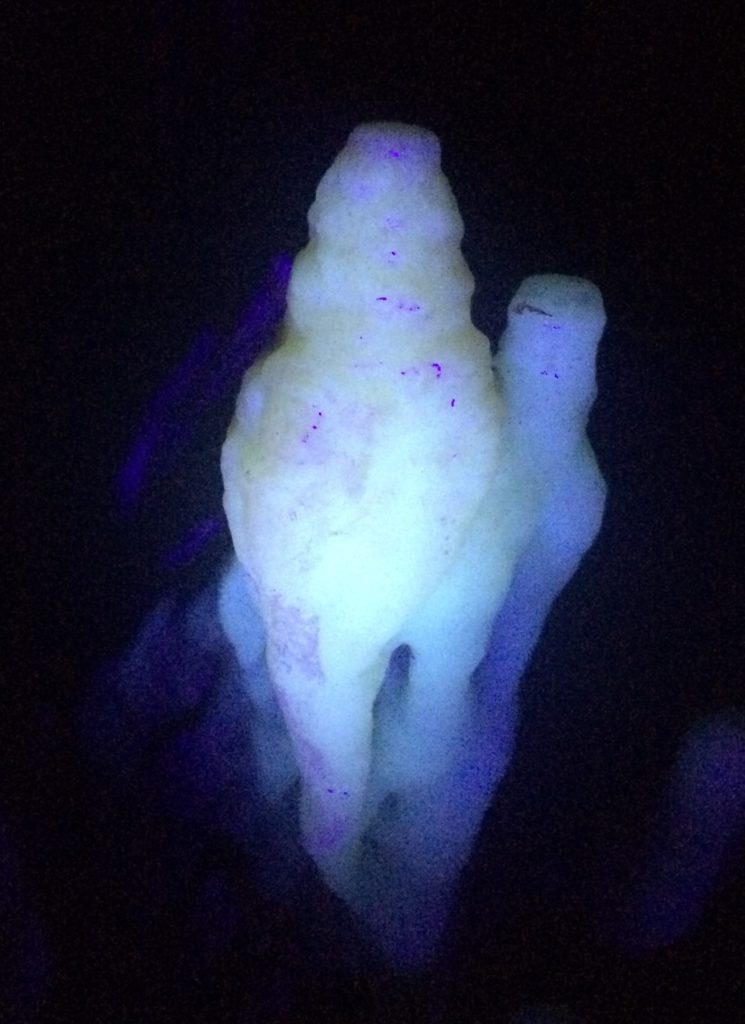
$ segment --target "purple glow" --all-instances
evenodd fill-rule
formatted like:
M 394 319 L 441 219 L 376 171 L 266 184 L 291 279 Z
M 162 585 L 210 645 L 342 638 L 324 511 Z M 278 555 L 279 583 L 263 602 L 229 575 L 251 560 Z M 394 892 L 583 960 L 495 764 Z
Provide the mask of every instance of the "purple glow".
M 199 521 L 184 537 L 167 551 L 161 560 L 161 568 L 172 569 L 178 568 L 191 562 L 204 548 L 226 525 L 223 513 L 219 512 Z
M 719 713 L 697 724 L 685 738 L 660 807 L 643 868 L 623 912 L 618 934 L 622 946 L 638 952 L 664 948 L 691 934 L 699 925 L 716 892 L 726 881 L 726 876 L 745 839 L 745 719 L 740 711 Z
M 116 485 L 117 504 L 121 515 L 129 516 L 140 503 L 152 478 L 168 470 L 168 460 L 186 447 L 209 409 L 225 395 L 234 394 L 247 367 L 271 339 L 272 334 L 284 311 L 286 292 L 292 261 L 282 254 L 273 260 L 256 294 L 242 316 L 236 329 L 227 341 L 221 342 L 217 334 L 211 331 L 203 332 L 153 396 L 141 421 L 138 434 L 117 476 Z
M 140 433 L 122 467 L 117 480 L 117 489 L 120 512 L 127 516 L 139 502 L 154 460 L 160 449 L 177 443 L 184 426 L 178 415 L 179 408 L 185 403 L 216 348 L 217 338 L 213 332 L 204 332 L 197 339 L 183 360 L 171 373 L 149 404 L 140 427 Z

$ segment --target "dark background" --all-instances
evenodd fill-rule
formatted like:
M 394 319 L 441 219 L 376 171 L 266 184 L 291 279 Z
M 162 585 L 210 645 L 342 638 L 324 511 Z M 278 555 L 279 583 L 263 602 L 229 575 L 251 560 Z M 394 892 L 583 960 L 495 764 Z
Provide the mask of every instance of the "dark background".
M 13 982 L 45 1020 L 244 1019 L 255 937 L 245 923 L 219 965 L 184 978 L 173 968 L 178 936 L 155 952 L 135 949 L 120 908 L 137 899 L 122 872 L 117 905 L 109 907 L 86 822 L 94 781 L 76 733 L 76 710 L 93 671 L 126 644 L 153 601 L 174 586 L 194 589 L 216 571 L 227 548 L 225 533 L 177 574 L 157 567 L 161 551 L 220 504 L 219 449 L 236 392 L 226 388 L 168 457 L 134 517 L 117 516 L 113 484 L 148 402 L 206 325 L 228 338 L 276 255 L 300 249 L 316 184 L 356 124 L 395 119 L 433 129 L 466 226 L 464 249 L 477 283 L 473 320 L 495 341 L 507 303 L 523 276 L 546 270 L 587 276 L 601 288 L 608 314 L 591 435 L 609 490 L 607 518 L 597 545 L 557 608 L 526 678 L 518 750 L 468 871 L 453 955 L 436 975 L 396 986 L 382 975 L 354 986 L 334 971 L 307 983 L 290 1012 L 310 1021 L 337 1010 L 347 1019 L 492 1020 L 530 1002 L 568 1003 L 584 1020 L 736 1020 L 742 1011 L 743 871 L 726 879 L 699 930 L 673 948 L 639 959 L 622 956 L 597 928 L 629 850 L 637 849 L 684 731 L 707 713 L 742 703 L 741 627 L 740 300 L 742 17 L 737 5 L 468 4 L 226 3 L 38 6 L 5 14 L 0 46 L 4 68 L 4 353 L 6 587 L 10 599 L 3 645 L 7 690 L 0 807 L 19 869 L 8 873 L 40 918 L 49 982 Z

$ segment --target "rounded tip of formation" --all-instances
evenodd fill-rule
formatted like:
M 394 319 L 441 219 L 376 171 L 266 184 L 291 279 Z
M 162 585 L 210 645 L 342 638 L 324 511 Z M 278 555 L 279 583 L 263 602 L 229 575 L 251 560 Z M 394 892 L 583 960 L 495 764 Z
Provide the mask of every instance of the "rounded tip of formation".
M 528 276 L 521 284 L 510 305 L 510 313 L 519 315 L 531 313 L 554 319 L 559 322 L 566 317 L 575 320 L 605 322 L 605 315 L 601 293 L 594 284 L 583 278 L 554 274 Z
M 404 161 L 440 165 L 440 145 L 437 136 L 432 132 L 422 127 L 395 122 L 375 122 L 358 125 L 350 134 L 347 145 L 350 149 L 366 153 L 377 160 Z

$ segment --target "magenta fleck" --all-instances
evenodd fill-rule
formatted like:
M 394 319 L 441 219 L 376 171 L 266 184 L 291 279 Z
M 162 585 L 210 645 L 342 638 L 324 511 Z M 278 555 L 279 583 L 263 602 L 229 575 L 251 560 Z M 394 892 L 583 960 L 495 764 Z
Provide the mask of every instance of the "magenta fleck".
M 539 314 L 545 316 L 551 317 L 553 315 L 548 312 L 537 307 L 527 304 L 529 303 L 521 302 L 513 309 L 519 316 L 526 311 Z

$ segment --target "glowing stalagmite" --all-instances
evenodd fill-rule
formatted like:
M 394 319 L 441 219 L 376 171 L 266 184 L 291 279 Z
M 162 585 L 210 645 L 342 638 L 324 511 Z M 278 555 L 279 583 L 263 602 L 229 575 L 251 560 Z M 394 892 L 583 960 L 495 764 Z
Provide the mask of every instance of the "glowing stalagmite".
M 490 794 L 510 758 L 512 726 L 492 750 L 488 735 L 500 735 L 500 723 L 476 720 L 471 675 L 494 643 L 502 693 L 513 693 L 553 598 L 572 572 L 600 526 L 605 490 L 583 430 L 595 393 L 594 356 L 605 319 L 599 292 L 585 280 L 552 276 L 529 278 L 511 304 L 501 350 L 492 368 L 489 341 L 469 320 L 473 280 L 459 247 L 464 228 L 447 181 L 440 169 L 438 140 L 426 130 L 397 123 L 359 126 L 323 178 L 309 214 L 310 240 L 294 262 L 278 345 L 247 371 L 222 454 L 224 501 L 244 588 L 264 624 L 268 673 L 288 731 L 302 781 L 300 821 L 303 844 L 326 880 L 375 931 L 383 945 L 416 945 L 402 920 L 425 921 L 433 887 L 439 893 L 429 913 L 431 931 L 441 929 L 447 890 L 465 861 Z M 375 704 L 393 653 L 405 644 L 411 652 L 395 704 Z M 224 626 L 237 645 L 235 617 L 222 603 Z

